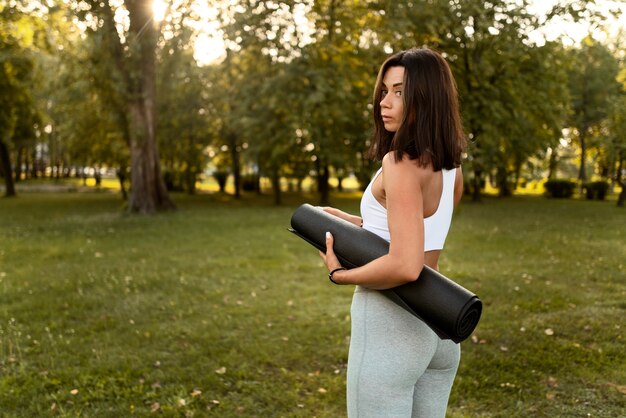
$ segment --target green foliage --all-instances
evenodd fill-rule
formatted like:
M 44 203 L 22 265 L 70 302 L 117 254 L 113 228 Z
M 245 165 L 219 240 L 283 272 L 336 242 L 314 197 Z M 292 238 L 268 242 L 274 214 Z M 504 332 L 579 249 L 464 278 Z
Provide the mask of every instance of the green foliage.
M 217 128 L 211 121 L 209 111 L 210 107 L 204 74 L 194 61 L 191 48 L 177 48 L 183 41 L 175 37 L 166 41 L 162 51 L 158 74 L 158 115 L 167 115 L 158 119 L 157 126 L 160 156 L 165 170 L 169 174 L 170 190 L 185 190 L 189 193 L 194 193 L 196 183 L 207 165 L 208 157 L 205 152 L 206 147 L 215 140 Z M 186 30 L 180 37 L 190 36 Z
M 180 211 L 144 218 L 120 214 L 118 197 L 105 193 L 39 194 L 25 193 L 18 199 L 0 203 L 0 283 L 4 297 L 0 309 L 0 403 L 3 417 L 75 416 L 114 417 L 126 416 L 279 417 L 345 417 L 345 374 L 348 349 L 350 302 L 354 287 L 330 286 L 316 251 L 286 231 L 290 214 L 302 199 L 290 197 L 285 208 L 275 208 L 269 198 L 245 195 L 240 203 L 216 197 L 175 195 Z M 453 387 L 448 415 L 452 417 L 620 416 L 626 405 L 622 391 L 624 331 L 614 319 L 624 317 L 624 266 L 623 212 L 606 203 L 514 198 L 489 200 L 481 205 L 462 204 L 456 216 L 440 264 L 442 272 L 480 295 L 486 307 L 473 339 L 463 342 L 461 367 Z M 357 212 L 358 200 L 334 197 L 344 211 Z M 485 238 L 477 241 L 476 230 Z
M 605 181 L 595 181 L 593 182 L 589 182 L 584 184 L 585 193 L 586 199 L 591 200 L 596 199 L 601 200 L 605 200 L 607 193 L 609 189 L 609 184 Z
M 371 128 L 371 96 L 378 67 L 389 53 L 423 44 L 444 52 L 457 80 L 465 128 L 472 141 L 464 167 L 472 185 L 479 185 L 487 177 L 494 179 L 503 196 L 511 193 L 511 185 L 524 175 L 545 176 L 544 159 L 549 158 L 549 170 L 578 163 L 578 151 L 595 153 L 593 162 L 602 178 L 614 177 L 623 155 L 623 87 L 614 80 L 620 65 L 619 50 L 589 38 L 575 47 L 565 48 L 559 40 L 544 42 L 529 35 L 554 19 L 587 19 L 601 23 L 584 1 L 555 5 L 544 19 L 529 14 L 527 2 L 491 1 L 366 2 L 354 0 L 209 2 L 221 12 L 216 17 L 226 43 L 226 57 L 220 62 L 199 68 L 192 53 L 203 22 L 189 0 L 171 3 L 162 22 L 141 32 L 138 21 L 116 26 L 116 19 L 127 12 L 138 13 L 137 2 L 90 1 L 51 5 L 37 4 L 36 19 L 19 12 L 28 2 L 16 2 L 3 10 L 2 33 L 19 33 L 22 43 L 36 44 L 42 52 L 34 61 L 37 88 L 32 100 L 23 100 L 22 112 L 4 102 L 0 112 L 0 130 L 20 132 L 21 145 L 32 147 L 46 140 L 52 159 L 60 165 L 110 165 L 126 171 L 131 156 L 128 147 L 140 124 L 130 109 L 153 91 L 142 91 L 141 48 L 156 49 L 157 99 L 156 128 L 161 163 L 175 188 L 192 192 L 201 173 L 230 164 L 231 172 L 271 177 L 276 186 L 282 176 L 299 181 L 309 175 L 317 176 L 319 193 L 328 193 L 328 176 L 353 174 L 364 184 L 370 179 L 373 164 L 363 158 Z M 1 60 L 31 60 L 31 56 L 6 47 Z M 2 94 L 2 100 L 18 100 L 21 94 Z M 49 124 L 53 131 L 42 135 L 40 126 Z M 565 138 L 575 143 L 561 142 L 564 127 L 570 128 Z M 0 80 L 0 90 L 8 93 L 7 84 Z M 37 108 L 46 110 L 39 118 Z M 149 54 L 143 64 L 152 62 Z
M 581 148 L 581 154 L 579 174 L 578 178 L 583 182 L 587 180 L 586 165 L 586 154 L 589 148 L 599 145 L 598 141 L 605 136 L 602 132 L 601 126 L 608 116 L 611 108 L 611 102 L 621 93 L 625 91 L 618 81 L 619 63 L 617 58 L 611 54 L 607 47 L 589 38 L 584 39 L 580 48 L 571 51 L 572 61 L 569 72 L 569 86 L 572 111 L 570 124 L 575 130 L 575 137 Z
M 544 187 L 546 191 L 551 197 L 556 198 L 569 198 L 573 196 L 574 191 L 576 187 L 576 182 L 570 180 L 562 179 L 552 179 L 554 180 L 549 180 L 544 183 Z

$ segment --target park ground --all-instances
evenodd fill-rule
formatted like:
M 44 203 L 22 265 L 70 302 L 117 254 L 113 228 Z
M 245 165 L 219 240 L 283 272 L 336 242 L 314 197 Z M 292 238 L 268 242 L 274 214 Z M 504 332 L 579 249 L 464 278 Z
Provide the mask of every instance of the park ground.
M 179 210 L 152 216 L 132 216 L 125 213 L 119 195 L 108 192 L 81 192 L 81 188 L 61 193 L 23 192 L 17 198 L 0 200 L 0 417 L 117 417 L 138 416 L 203 417 L 345 417 L 345 382 L 352 287 L 331 286 L 316 251 L 286 231 L 291 213 L 301 202 L 315 202 L 315 195 L 286 195 L 284 206 L 273 207 L 270 196 L 244 195 L 240 202 L 216 193 L 193 196 L 173 195 Z M 626 212 L 612 201 L 556 200 L 535 195 L 503 199 L 485 197 L 482 203 L 463 202 L 455 216 L 440 264 L 441 271 L 480 296 L 484 303 L 483 317 L 472 337 L 462 343 L 462 361 L 451 396 L 448 417 L 620 417 L 626 410 L 626 369 L 624 365 L 624 338 L 626 299 Z M 334 206 L 358 213 L 358 193 L 331 196 Z

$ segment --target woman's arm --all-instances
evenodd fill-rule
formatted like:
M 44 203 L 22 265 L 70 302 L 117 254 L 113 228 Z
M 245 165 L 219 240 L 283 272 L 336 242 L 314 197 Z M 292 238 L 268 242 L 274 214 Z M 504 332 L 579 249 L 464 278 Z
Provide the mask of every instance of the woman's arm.
M 460 202 L 460 201 L 462 197 L 464 184 L 463 183 L 463 176 L 461 167 L 459 166 L 456 170 L 455 184 L 454 191 L 454 208 L 456 208 Z
M 330 207 L 321 207 L 323 208 L 321 209 L 330 214 L 338 217 L 354 224 L 358 226 L 362 226 L 362 218 L 358 216 L 352 215 L 338 209 Z
M 333 276 L 333 280 L 340 284 L 355 284 L 374 289 L 385 289 L 395 287 L 417 279 L 424 265 L 424 248 L 423 207 L 421 187 L 422 169 L 413 161 L 406 159 L 396 162 L 392 154 L 388 154 L 383 160 L 383 175 L 382 179 L 386 197 L 388 224 L 391 238 L 389 253 L 361 267 L 336 272 Z M 340 266 L 332 247 L 333 239 L 331 235 L 327 240 L 327 255 L 322 255 L 330 272 Z

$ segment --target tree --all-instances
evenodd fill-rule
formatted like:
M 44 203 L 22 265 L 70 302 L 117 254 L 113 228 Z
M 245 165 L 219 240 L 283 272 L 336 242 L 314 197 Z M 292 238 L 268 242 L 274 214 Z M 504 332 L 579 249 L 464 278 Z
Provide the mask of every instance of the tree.
M 124 4 L 129 16 L 129 26 L 121 38 L 114 18 L 115 12 L 111 4 L 107 1 L 90 0 L 90 11 L 98 20 L 91 27 L 91 35 L 104 47 L 102 65 L 110 65 L 110 73 L 113 85 L 122 98 L 123 111 L 128 115 L 127 126 L 131 160 L 131 188 L 128 206 L 130 212 L 150 213 L 160 210 L 174 208 L 162 177 L 156 135 L 156 51 L 158 35 L 156 26 L 153 20 L 152 1 L 125 0 Z M 88 14 L 83 11 L 82 16 Z
M 363 48 L 362 27 L 368 25 L 371 12 L 363 2 L 330 0 L 311 3 L 300 1 L 264 1 L 253 4 L 238 4 L 233 13 L 225 13 L 224 24 L 225 36 L 230 47 L 225 69 L 231 75 L 230 80 L 243 80 L 243 86 L 231 90 L 252 93 L 228 95 L 237 99 L 228 107 L 238 122 L 231 121 L 226 125 L 246 127 L 236 132 L 245 132 L 251 151 L 273 182 L 276 202 L 280 200 L 280 178 L 286 173 L 303 173 L 293 165 L 302 163 L 302 159 L 293 155 L 305 152 L 309 155 L 314 170 L 321 204 L 327 204 L 330 190 L 328 180 L 333 168 L 338 172 L 361 169 L 357 153 L 364 150 L 368 134 L 369 113 L 367 107 L 376 72 L 369 58 L 369 50 Z M 297 13 L 307 13 L 309 29 L 298 23 Z
M 527 3 L 502 0 L 486 2 L 475 0 L 460 1 L 436 0 L 423 7 L 417 3 L 403 2 L 394 3 L 385 13 L 393 22 L 380 40 L 394 49 L 403 49 L 416 45 L 428 45 L 441 50 L 445 55 L 457 80 L 464 124 L 471 142 L 468 152 L 469 175 L 474 200 L 479 200 L 483 177 L 495 173 L 502 192 L 506 195 L 510 177 L 520 171 L 520 165 L 535 153 L 556 142 L 565 113 L 567 93 L 562 87 L 564 81 L 563 70 L 557 63 L 563 63 L 558 45 L 547 43 L 543 48 L 530 38 L 530 33 L 557 15 L 567 15 L 576 20 L 586 11 L 577 4 L 565 7 L 558 5 L 542 19 L 527 12 Z
M 590 37 L 586 37 L 578 49 L 572 50 L 572 63 L 569 73 L 569 87 L 572 103 L 571 125 L 575 130 L 580 149 L 580 162 L 578 178 L 583 183 L 587 180 L 586 165 L 586 158 L 589 145 L 588 141 L 593 130 L 598 129 L 601 122 L 607 118 L 609 105 L 613 97 L 619 92 L 620 86 L 617 81 L 618 63 L 616 59 L 605 46 L 595 41 Z
M 30 87 L 32 81 L 33 61 L 28 51 L 20 43 L 18 38 L 14 35 L 15 25 L 20 23 L 21 13 L 13 7 L 0 9 L 0 132 L 0 173 L 4 176 L 6 197 L 16 196 L 13 175 L 13 168 L 11 162 L 10 145 L 15 135 L 32 135 L 35 118 L 33 109 L 34 105 Z
M 210 123 L 209 103 L 204 72 L 197 64 L 192 54 L 193 51 L 190 42 L 191 31 L 187 28 L 165 41 L 159 58 L 159 74 L 157 84 L 159 92 L 158 114 L 163 116 L 158 119 L 159 145 L 165 170 L 167 188 L 184 190 L 191 194 L 195 193 L 197 179 L 206 165 L 207 157 L 203 151 L 215 137 L 216 124 Z
M 622 89 L 621 94 L 613 99 L 609 112 L 608 120 L 609 140 L 608 153 L 613 157 L 610 163 L 613 173 L 613 178 L 621 189 L 617 202 L 617 206 L 624 207 L 626 200 L 626 69 L 622 69 Z

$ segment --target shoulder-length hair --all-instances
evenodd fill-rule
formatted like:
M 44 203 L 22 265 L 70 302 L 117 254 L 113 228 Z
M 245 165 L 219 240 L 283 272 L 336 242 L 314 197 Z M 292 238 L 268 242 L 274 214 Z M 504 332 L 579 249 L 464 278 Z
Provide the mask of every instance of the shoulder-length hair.
M 446 60 L 438 53 L 428 48 L 414 48 L 391 55 L 381 66 L 377 79 L 373 100 L 375 126 L 368 155 L 372 159 L 381 160 L 387 153 L 394 151 L 397 160 L 401 160 L 406 153 L 413 160 L 417 159 L 420 165 L 425 166 L 431 163 L 434 170 L 451 169 L 460 166 L 466 139 L 461 121 L 456 84 Z M 404 67 L 403 94 L 403 119 L 396 133 L 385 130 L 381 114 L 381 105 L 384 76 L 390 67 Z

